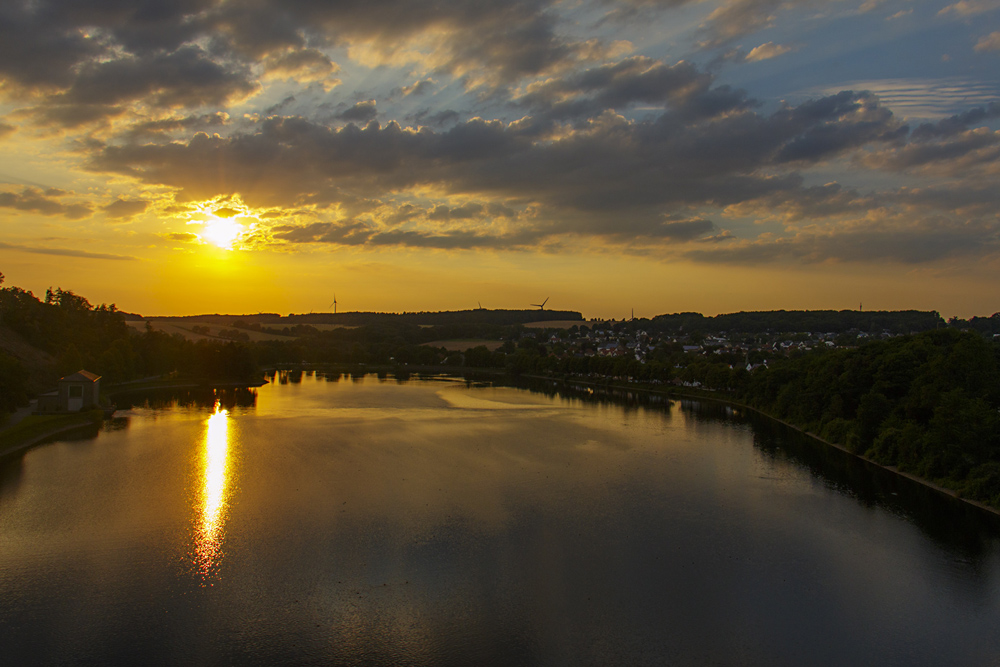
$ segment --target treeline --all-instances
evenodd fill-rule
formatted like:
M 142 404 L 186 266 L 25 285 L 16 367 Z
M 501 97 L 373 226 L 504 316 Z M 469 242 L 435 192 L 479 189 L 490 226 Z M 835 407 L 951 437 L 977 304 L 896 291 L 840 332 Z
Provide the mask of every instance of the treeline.
M 537 310 L 472 309 L 463 311 L 409 312 L 397 313 L 371 312 L 317 313 L 280 315 L 273 313 L 263 313 L 234 316 L 230 315 L 209 314 L 183 317 L 157 318 L 152 319 L 182 319 L 227 325 L 234 321 L 240 321 L 248 325 L 256 324 L 278 328 L 306 324 L 319 324 L 349 326 L 404 325 L 444 326 L 449 325 L 485 325 L 508 326 L 546 320 L 573 321 L 583 322 L 583 315 L 577 311 L 551 310 Z M 141 317 L 129 314 L 129 319 L 142 319 Z
M 257 365 L 253 350 L 238 343 L 209 340 L 194 342 L 147 328 L 138 333 L 126 324 L 125 316 L 112 304 L 93 305 L 85 298 L 67 290 L 48 289 L 43 300 L 18 287 L 2 287 L 0 291 L 0 324 L 50 356 L 51 361 L 18 359 L 8 352 L 0 351 L 0 409 L 8 411 L 27 402 L 30 394 L 52 388 L 59 377 L 85 368 L 101 375 L 105 384 L 170 373 L 197 379 L 250 379 L 255 377 Z
M 903 334 L 929 330 L 944 326 L 945 322 L 936 311 L 865 311 L 843 310 L 791 311 L 779 310 L 743 312 L 706 316 L 699 313 L 683 313 L 659 315 L 651 319 L 649 329 L 660 333 L 693 332 L 771 333 L 798 332 L 842 333 L 853 330 L 864 332 L 888 332 Z
M 1000 345 L 975 333 L 944 329 L 865 344 L 853 349 L 823 351 L 777 361 L 753 373 L 736 395 L 748 404 L 880 463 L 896 467 L 950 488 L 967 497 L 1000 506 Z
M 950 318 L 948 322 L 950 326 L 963 330 L 968 330 L 977 331 L 985 335 L 996 335 L 1000 334 L 1000 311 L 989 317 L 983 317 L 975 316 L 970 319 Z
M 536 310 L 472 309 L 459 311 L 385 313 L 373 312 L 323 313 L 293 314 L 284 319 L 293 323 L 338 324 L 349 326 L 356 326 L 394 324 L 404 324 L 434 326 L 475 324 L 505 326 L 528 323 L 543 320 L 554 320 L 583 321 L 582 313 L 575 311 L 547 310 Z

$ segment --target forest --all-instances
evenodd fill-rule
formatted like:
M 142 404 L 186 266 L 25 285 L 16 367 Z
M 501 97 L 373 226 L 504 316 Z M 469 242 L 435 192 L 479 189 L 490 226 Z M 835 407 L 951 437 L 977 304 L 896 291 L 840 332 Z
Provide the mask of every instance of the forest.
M 873 460 L 932 481 L 967 497 L 1000 506 L 1000 345 L 977 333 L 948 328 L 868 343 L 853 349 L 821 351 L 775 362 L 755 372 L 734 395 L 740 401 Z
M 83 369 L 98 373 L 106 384 L 173 373 L 193 378 L 249 379 L 255 377 L 257 368 L 253 352 L 245 346 L 230 342 L 211 340 L 193 342 L 147 328 L 143 333 L 136 333 L 126 323 L 124 315 L 112 304 L 93 305 L 85 298 L 67 290 L 48 289 L 43 299 L 18 287 L 0 287 L 0 325 L 18 335 L 41 353 L 28 359 L 20 359 L 0 348 L 0 411 L 8 411 L 27 403 L 29 396 L 51 389 L 59 377 Z

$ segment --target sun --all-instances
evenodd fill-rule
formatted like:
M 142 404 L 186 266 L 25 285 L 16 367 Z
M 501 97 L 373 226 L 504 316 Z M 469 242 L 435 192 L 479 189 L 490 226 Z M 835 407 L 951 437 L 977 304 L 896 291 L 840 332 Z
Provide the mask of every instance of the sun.
M 204 223 L 204 227 L 201 235 L 203 239 L 223 249 L 230 250 L 236 240 L 243 231 L 242 225 L 232 220 L 228 219 L 215 218 Z

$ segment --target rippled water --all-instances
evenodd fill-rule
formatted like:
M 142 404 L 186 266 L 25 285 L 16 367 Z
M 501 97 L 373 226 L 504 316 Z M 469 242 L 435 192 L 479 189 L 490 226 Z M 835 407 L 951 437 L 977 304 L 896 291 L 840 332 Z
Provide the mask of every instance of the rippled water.
M 369 664 L 376 665 L 997 664 L 1000 659 L 1000 535 L 994 518 L 773 426 L 709 405 L 602 401 L 586 392 L 576 396 L 444 381 L 308 376 L 209 406 L 195 395 L 166 407 L 135 407 L 93 438 L 47 444 L 0 464 L 0 664 Z

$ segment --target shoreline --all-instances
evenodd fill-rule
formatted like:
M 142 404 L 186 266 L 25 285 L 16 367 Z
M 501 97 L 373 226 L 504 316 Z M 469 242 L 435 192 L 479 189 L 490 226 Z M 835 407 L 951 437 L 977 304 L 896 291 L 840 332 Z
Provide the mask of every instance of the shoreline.
M 32 448 L 42 443 L 52 437 L 87 427 L 92 427 L 96 423 L 92 421 L 87 421 L 63 425 L 50 429 L 42 433 L 28 438 L 8 447 L 0 452 L 0 461 L 11 456 Z
M 841 445 L 828 441 L 817 435 L 751 406 L 727 398 L 707 396 L 668 389 L 661 390 L 649 388 L 615 384 L 601 384 L 587 380 L 574 380 L 533 375 L 523 375 L 523 377 L 539 380 L 557 381 L 565 383 L 573 382 L 592 386 L 659 394 L 672 398 L 715 402 L 738 408 L 752 411 L 759 415 L 792 429 L 822 444 L 832 447 L 869 464 L 922 485 L 936 491 L 1000 517 L 1000 510 L 979 501 L 963 497 L 956 492 L 933 482 L 891 466 L 882 465 L 860 454 L 853 452 Z

